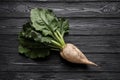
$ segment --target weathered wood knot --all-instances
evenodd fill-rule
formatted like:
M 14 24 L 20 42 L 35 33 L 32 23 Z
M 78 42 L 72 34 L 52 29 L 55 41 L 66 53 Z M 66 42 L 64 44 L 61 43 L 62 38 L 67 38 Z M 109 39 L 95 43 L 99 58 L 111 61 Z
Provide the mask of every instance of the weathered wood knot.
M 117 4 L 109 4 L 107 5 L 106 5 L 100 9 L 101 13 L 106 14 L 115 14 L 120 12 L 119 8 Z

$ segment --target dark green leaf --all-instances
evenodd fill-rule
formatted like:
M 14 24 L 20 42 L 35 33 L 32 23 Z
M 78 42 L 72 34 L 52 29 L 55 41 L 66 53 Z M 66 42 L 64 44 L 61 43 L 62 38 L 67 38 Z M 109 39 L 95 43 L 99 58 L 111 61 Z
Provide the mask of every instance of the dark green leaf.
M 58 25 L 58 20 L 56 16 L 55 16 L 51 10 L 46 9 L 34 8 L 36 9 L 32 9 L 31 12 L 31 17 L 32 25 L 36 30 L 41 31 L 43 32 L 41 33 L 45 36 L 49 35 L 53 35 L 53 32 L 58 28 L 57 23 Z
M 31 27 L 30 23 L 25 23 L 27 24 L 23 25 L 23 31 L 21 32 L 21 36 L 25 37 L 26 38 L 31 38 L 35 40 L 35 41 L 42 42 L 40 41 L 42 37 L 41 33 L 38 33 L 38 32 L 34 30 L 35 29 Z
M 43 58 L 49 55 L 50 53 L 49 54 L 49 49 L 43 48 L 30 48 L 32 49 L 22 46 L 23 45 L 19 45 L 19 49 L 18 47 L 19 51 L 19 53 L 24 54 L 26 56 L 34 59 L 35 58 Z
M 31 40 L 27 38 L 19 37 L 19 43 L 26 47 L 31 48 L 44 48 L 44 47 L 48 48 L 49 47 L 45 45 L 45 44 L 37 42 L 33 40 Z
M 21 45 L 19 45 L 18 49 L 19 53 L 23 54 L 24 53 L 28 53 L 29 51 L 29 49 L 25 48 Z
M 69 29 L 69 25 L 68 20 L 67 20 L 63 18 L 59 18 L 59 30 L 62 36 L 64 36 L 64 34 L 70 32 L 68 31 Z

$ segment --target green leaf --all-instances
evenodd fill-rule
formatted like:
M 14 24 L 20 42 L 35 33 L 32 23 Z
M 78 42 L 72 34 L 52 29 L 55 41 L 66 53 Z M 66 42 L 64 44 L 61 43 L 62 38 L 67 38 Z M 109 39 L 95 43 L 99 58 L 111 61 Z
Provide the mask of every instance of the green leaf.
M 33 27 L 32 29 L 32 25 L 31 27 L 30 23 L 25 23 L 27 24 L 23 25 L 23 31 L 19 33 L 21 34 L 19 36 L 26 38 L 31 39 L 37 42 L 40 42 L 37 44 L 42 43 L 51 43 L 52 38 L 50 36 L 46 36 L 42 35 L 42 33 L 41 32 L 37 32 L 36 29 L 35 31 Z M 46 32 L 45 31 L 45 33 L 46 33 Z
M 49 47 L 42 43 L 37 42 L 33 40 L 27 39 L 29 38 L 19 37 L 19 44 L 21 44 L 26 47 L 31 48 L 49 48 Z
M 27 57 L 32 58 L 42 58 L 48 56 L 50 54 L 49 51 L 49 47 L 45 45 L 46 42 L 48 46 L 49 40 L 45 39 L 44 40 L 44 36 L 42 36 L 40 32 L 35 31 L 34 28 L 29 24 L 31 23 L 25 23 L 27 24 L 23 25 L 23 28 L 19 35 L 18 40 L 19 38 L 19 45 L 18 49 L 19 53 L 23 54 Z
M 36 31 L 34 29 L 30 24 L 31 23 L 25 23 L 27 24 L 23 25 L 23 30 L 20 35 L 26 38 L 31 38 L 35 40 L 35 41 L 42 42 L 40 41 L 42 37 L 41 33 L 39 33 Z
M 21 45 L 19 45 L 18 50 L 20 54 L 21 52 L 21 54 L 29 52 L 29 49 L 25 48 Z
M 59 18 L 59 30 L 62 36 L 64 36 L 64 34 L 69 32 L 69 25 L 68 20 L 67 20 L 63 18 Z
M 31 12 L 31 18 L 32 26 L 36 29 L 34 30 L 41 31 L 43 32 L 41 33 L 45 36 L 50 35 L 51 36 L 52 34 L 52 37 L 54 32 L 58 27 L 58 19 L 57 18 L 52 11 L 53 10 L 46 9 L 34 8 L 36 9 L 32 9 Z
M 48 36 L 44 37 L 42 37 L 41 42 L 44 43 L 51 43 L 52 38 Z
M 19 53 L 23 54 L 27 57 L 34 59 L 35 58 L 43 58 L 49 55 L 50 54 L 49 51 L 50 53 L 49 49 L 41 48 L 30 48 L 32 49 L 22 46 L 23 45 L 19 45 L 19 49 L 18 47 L 19 51 L 18 49 Z

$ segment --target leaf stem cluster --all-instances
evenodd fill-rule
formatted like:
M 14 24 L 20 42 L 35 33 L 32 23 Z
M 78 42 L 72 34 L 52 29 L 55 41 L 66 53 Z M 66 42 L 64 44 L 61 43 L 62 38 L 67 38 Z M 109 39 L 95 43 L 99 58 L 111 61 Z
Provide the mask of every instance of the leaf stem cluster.
M 51 41 L 57 48 L 62 49 L 63 49 L 64 45 L 65 47 L 65 43 L 64 39 L 58 30 L 57 29 L 54 33 L 55 36 L 53 36 L 57 39 L 55 40 L 51 40 Z

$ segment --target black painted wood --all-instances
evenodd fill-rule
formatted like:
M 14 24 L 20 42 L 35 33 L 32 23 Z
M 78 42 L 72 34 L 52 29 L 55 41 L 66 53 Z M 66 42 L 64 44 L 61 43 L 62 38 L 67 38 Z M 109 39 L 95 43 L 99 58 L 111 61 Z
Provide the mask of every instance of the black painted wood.
M 119 77 L 120 73 L 117 73 L 115 74 L 111 72 L 107 72 L 109 73 L 107 75 L 106 72 L 101 72 L 103 73 L 99 72 L 92 73 L 86 72 L 80 72 L 82 73 L 76 72 L 71 72 L 73 73 L 67 72 L 4 72 L 0 73 L 0 76 L 2 76 L 1 79 L 4 80 L 8 80 L 7 76 L 8 77 L 13 80 L 23 80 L 21 79 L 28 80 L 47 80 L 45 79 L 50 80 L 119 80 L 118 75 Z
M 120 80 L 120 68 L 119 70 L 120 64 L 120 5 L 120 0 L 0 0 L 0 80 Z M 88 58 L 89 59 L 95 62 L 100 66 L 98 67 L 88 66 L 80 64 L 73 64 L 66 61 L 60 57 L 59 52 L 51 51 L 51 56 L 50 56 L 45 59 L 40 59 L 34 60 L 27 58 L 22 55 L 18 54 L 18 42 L 17 35 L 21 29 L 23 24 L 29 21 L 29 15 L 30 9 L 34 8 L 35 7 L 40 7 L 49 8 L 53 10 L 59 17 L 65 17 L 69 20 L 70 24 L 70 34 L 65 36 L 65 41 L 68 42 L 74 43 Z
M 104 54 L 98 53 L 85 53 L 88 58 L 89 59 L 95 62 L 100 66 L 98 67 L 89 66 L 73 64 L 69 63 L 62 59 L 61 58 L 59 54 L 59 52 L 57 52 L 51 51 L 51 56 L 47 57 L 49 58 L 38 60 L 32 60 L 21 55 L 17 54 L 16 55 L 17 51 L 15 53 L 15 50 L 13 54 L 13 52 L 1 52 L 4 54 L 0 54 L 0 59 L 4 61 L 0 61 L 1 66 L 0 67 L 1 69 L 0 70 L 3 71 L 29 71 L 27 72 L 31 71 L 31 72 L 33 71 L 38 72 L 36 71 L 42 72 L 40 71 L 48 72 L 46 71 L 51 72 L 62 72 L 60 71 L 65 72 L 82 72 L 80 73 L 89 72 L 113 72 L 117 73 L 115 72 L 120 72 L 120 68 L 119 70 L 120 64 L 119 66 L 120 60 L 117 60 L 120 58 L 120 54 L 115 53 L 113 54 L 106 54 L 102 53 Z
M 29 13 L 31 9 L 36 7 L 47 8 L 51 9 L 55 12 L 57 16 L 68 17 L 120 17 L 120 2 L 85 2 L 79 3 L 81 2 L 76 3 L 72 2 L 73 3 L 61 3 L 57 2 L 59 3 L 52 2 L 54 3 L 44 2 L 6 2 L 8 3 L 4 2 L 0 2 L 0 15 L 1 13 L 0 17 L 29 17 Z
M 119 2 L 119 0 L 0 0 L 2 2 L 90 2 L 88 1 L 93 2 L 100 2 L 98 1 L 103 2 Z

